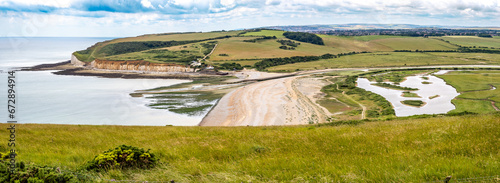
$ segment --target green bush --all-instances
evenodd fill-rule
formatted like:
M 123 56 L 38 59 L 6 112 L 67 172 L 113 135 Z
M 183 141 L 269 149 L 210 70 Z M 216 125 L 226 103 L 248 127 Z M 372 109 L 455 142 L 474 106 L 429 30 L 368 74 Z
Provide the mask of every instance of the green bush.
M 0 182 L 19 183 L 65 183 L 74 180 L 74 175 L 70 172 L 62 172 L 59 168 L 46 166 L 43 166 L 32 164 L 25 165 L 23 162 L 16 163 L 16 170 L 11 174 L 10 167 L 10 163 L 6 161 L 0 161 Z
M 113 149 L 110 149 L 98 155 L 86 164 L 86 169 L 99 171 L 100 170 L 105 170 L 115 168 L 153 168 L 158 162 L 158 161 L 154 154 L 149 152 L 149 148 L 146 152 L 144 149 L 136 147 L 124 145 L 121 145 Z
M 244 68 L 238 63 L 234 63 L 234 62 L 232 63 L 224 63 L 217 66 L 217 69 L 230 70 L 241 70 Z

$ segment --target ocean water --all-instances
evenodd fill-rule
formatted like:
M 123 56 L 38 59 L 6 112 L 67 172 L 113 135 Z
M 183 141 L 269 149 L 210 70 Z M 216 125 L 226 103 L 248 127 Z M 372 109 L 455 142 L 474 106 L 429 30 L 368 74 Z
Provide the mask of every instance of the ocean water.
M 128 95 L 135 91 L 188 82 L 188 80 L 166 79 L 127 79 L 80 76 L 63 76 L 51 74 L 54 71 L 17 71 L 16 76 L 16 120 L 20 123 L 80 124 L 97 125 L 139 125 L 158 126 L 169 125 L 188 126 L 197 125 L 201 120 L 202 116 L 190 116 L 173 113 L 166 110 L 147 108 L 148 100 L 140 97 L 135 98 Z M 24 67 L 47 63 L 54 63 L 69 60 L 72 52 L 84 49 L 94 43 L 114 38 L 0 38 L 0 87 L 4 97 L 0 97 L 1 108 L 5 111 L 7 110 L 7 71 L 19 67 Z M 6 111 L 0 118 L 4 123 L 9 119 Z

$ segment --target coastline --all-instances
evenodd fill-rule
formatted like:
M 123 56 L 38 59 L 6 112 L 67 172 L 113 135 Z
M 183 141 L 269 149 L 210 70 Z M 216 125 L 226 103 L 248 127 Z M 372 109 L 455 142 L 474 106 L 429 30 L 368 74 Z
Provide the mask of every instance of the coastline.
M 178 72 L 174 73 L 163 73 L 155 72 L 157 73 L 135 72 L 127 72 L 119 70 L 115 71 L 105 70 L 89 69 L 84 67 L 76 66 L 72 65 L 70 60 L 66 61 L 51 64 L 42 64 L 29 67 L 24 67 L 19 70 L 22 71 L 37 71 L 58 70 L 52 74 L 59 75 L 63 75 L 86 76 L 94 76 L 106 78 L 112 78 L 135 79 L 186 79 L 195 80 L 200 79 L 220 76 L 215 72 L 193 73 L 182 73 Z

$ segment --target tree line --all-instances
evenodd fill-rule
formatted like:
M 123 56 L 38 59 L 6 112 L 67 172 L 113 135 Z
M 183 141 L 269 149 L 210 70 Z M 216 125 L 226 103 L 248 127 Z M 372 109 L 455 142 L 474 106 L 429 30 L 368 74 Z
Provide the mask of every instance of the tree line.
M 315 60 L 326 59 L 335 58 L 338 56 L 331 54 L 323 54 L 325 55 L 317 56 L 296 56 L 292 57 L 272 58 L 268 58 L 254 64 L 255 65 L 253 66 L 259 70 L 264 70 L 265 68 L 280 65 L 290 64 L 293 63 L 304 62 L 317 61 Z
M 274 39 L 278 39 L 277 38 L 276 36 L 265 36 L 257 38 L 248 40 L 242 40 L 245 42 L 250 42 L 254 43 L 260 40 Z
M 322 38 L 315 34 L 302 32 L 286 32 L 282 34 L 286 37 L 286 38 L 298 41 L 305 42 L 318 45 L 324 45 Z

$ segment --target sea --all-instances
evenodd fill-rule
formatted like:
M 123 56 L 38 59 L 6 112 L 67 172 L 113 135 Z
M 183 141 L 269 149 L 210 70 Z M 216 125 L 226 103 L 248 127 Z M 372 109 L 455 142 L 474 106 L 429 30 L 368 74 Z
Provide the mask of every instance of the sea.
M 8 72 L 20 68 L 49 63 L 56 63 L 69 60 L 72 52 L 85 49 L 95 43 L 115 38 L 99 37 L 95 38 L 87 37 L 0 37 L 0 94 L 1 111 L 0 117 L 2 123 L 14 120 L 20 123 L 55 124 L 88 125 L 121 125 L 162 126 L 168 125 L 181 126 L 190 126 L 197 125 L 204 116 L 191 116 L 170 112 L 164 109 L 154 109 L 147 106 L 150 101 L 142 97 L 131 97 L 129 94 L 137 90 L 142 90 L 188 82 L 190 80 L 166 79 L 132 79 L 106 78 L 90 76 L 65 76 L 52 74 L 56 71 L 15 71 L 15 105 L 14 118 L 10 118 L 8 108 Z

